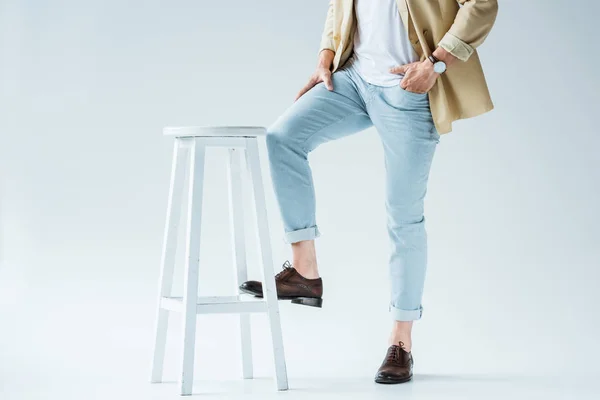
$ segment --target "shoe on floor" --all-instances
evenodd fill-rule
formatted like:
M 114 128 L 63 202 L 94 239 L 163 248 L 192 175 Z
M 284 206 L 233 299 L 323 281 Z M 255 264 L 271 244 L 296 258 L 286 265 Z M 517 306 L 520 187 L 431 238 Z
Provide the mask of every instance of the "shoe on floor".
M 394 384 L 407 382 L 412 379 L 413 371 L 413 360 L 411 352 L 404 351 L 404 342 L 399 342 L 399 345 L 393 345 L 389 347 L 385 358 L 376 375 L 375 380 L 376 383 L 389 384 Z

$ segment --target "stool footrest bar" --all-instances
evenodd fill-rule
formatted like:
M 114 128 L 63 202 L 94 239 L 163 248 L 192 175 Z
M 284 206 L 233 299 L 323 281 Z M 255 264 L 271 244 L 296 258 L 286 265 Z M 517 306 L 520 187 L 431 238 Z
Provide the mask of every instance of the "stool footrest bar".
M 215 314 L 228 313 L 239 314 L 248 313 L 267 312 L 266 302 L 263 300 L 243 300 L 243 296 L 212 296 L 210 297 L 198 297 L 196 312 L 198 314 Z M 170 311 L 181 312 L 183 309 L 183 304 L 182 297 L 162 297 L 161 302 L 161 308 Z

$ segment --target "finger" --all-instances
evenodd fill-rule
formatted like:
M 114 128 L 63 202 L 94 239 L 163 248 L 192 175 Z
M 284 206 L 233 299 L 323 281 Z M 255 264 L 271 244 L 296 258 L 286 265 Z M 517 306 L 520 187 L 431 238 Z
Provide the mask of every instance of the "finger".
M 294 99 L 294 102 L 298 100 L 301 96 L 307 92 L 303 89 L 301 90 L 297 93 L 297 94 Z
M 409 64 L 404 64 L 406 65 L 402 65 L 393 67 L 389 70 L 391 73 L 398 74 L 405 74 L 408 69 Z
M 417 63 L 409 63 L 411 64 L 406 64 L 398 66 L 393 67 L 389 70 L 391 73 L 400 74 L 405 74 L 410 68 L 416 64 Z
M 297 100 L 303 95 L 307 92 L 313 87 L 315 86 L 315 81 L 311 79 L 298 93 L 296 96 L 295 101 Z
M 333 85 L 331 75 L 327 74 L 329 75 L 324 76 L 323 81 L 326 87 L 329 91 L 333 91 Z

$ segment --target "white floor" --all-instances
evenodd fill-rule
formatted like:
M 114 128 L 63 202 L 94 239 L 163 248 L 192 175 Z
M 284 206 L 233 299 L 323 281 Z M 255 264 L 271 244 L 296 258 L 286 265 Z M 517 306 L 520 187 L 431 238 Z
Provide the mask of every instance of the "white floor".
M 425 336 L 433 329 L 421 330 L 416 355 L 415 376 L 412 382 L 399 385 L 377 385 L 372 380 L 385 350 L 385 342 L 378 343 L 371 337 L 361 341 L 350 334 L 334 340 L 327 329 L 303 329 L 302 324 L 284 328 L 290 391 L 275 392 L 266 320 L 256 317 L 253 334 L 255 375 L 260 378 L 253 380 L 236 379 L 241 375 L 236 319 L 225 316 L 215 316 L 199 321 L 194 391 L 194 398 L 220 399 L 287 400 L 373 399 L 548 400 L 599 400 L 600 396 L 593 348 L 587 349 L 588 364 L 577 363 L 577 353 L 557 346 L 538 349 L 532 341 L 527 345 L 532 349 L 524 354 L 509 346 L 494 347 L 492 343 L 482 342 L 485 337 L 463 342 L 457 347 L 445 345 L 454 339 L 447 333 L 439 340 Z M 138 400 L 179 399 L 177 380 L 179 365 L 179 325 L 175 319 L 167 350 L 164 378 L 167 382 L 151 385 L 148 380 L 152 341 L 152 311 L 150 306 L 122 303 L 117 305 L 92 303 L 50 303 L 38 298 L 31 307 L 5 308 L 0 315 L 0 400 Z M 307 316 L 290 314 L 311 311 L 283 306 L 284 323 L 309 320 Z M 315 326 L 328 325 L 320 319 L 314 322 Z M 569 345 L 584 352 L 574 340 Z M 31 319 L 23 319 L 22 315 L 36 315 Z M 324 317 L 313 313 L 315 319 Z M 384 332 L 383 328 L 371 330 Z
M 472 400 L 491 399 L 534 399 L 555 400 L 562 399 L 590 400 L 600 398 L 600 392 L 594 382 L 572 379 L 563 380 L 538 377 L 465 375 L 438 375 L 418 374 L 411 383 L 396 385 L 376 385 L 368 377 L 351 379 L 290 379 L 290 391 L 276 393 L 272 379 L 262 378 L 253 380 L 209 381 L 199 380 L 195 382 L 193 398 L 222 399 L 258 399 L 262 400 L 277 399 L 295 400 L 299 399 L 322 400 L 339 399 L 450 399 Z M 125 399 L 178 399 L 176 382 L 150 384 L 142 381 L 114 382 L 80 380 L 74 375 L 71 380 L 63 380 L 3 382 L 0 388 L 0 399 L 6 400 L 55 399 L 67 400 L 74 399 L 83 399 L 87 400 L 104 399 L 118 400 Z
M 272 377 L 272 357 L 266 317 L 258 315 L 253 318 L 253 351 L 256 380 L 242 380 L 237 319 L 233 316 L 205 316 L 198 321 L 194 398 L 257 400 L 414 399 L 501 400 L 600 400 L 597 341 L 588 340 L 597 327 L 583 318 L 578 325 L 565 325 L 566 332 L 546 332 L 535 326 L 536 336 L 529 334 L 528 325 L 522 325 L 519 340 L 512 341 L 508 332 L 491 330 L 483 313 L 475 319 L 453 321 L 434 314 L 416 326 L 415 377 L 411 383 L 389 386 L 374 384 L 373 376 L 385 353 L 387 320 L 382 316 L 367 314 L 360 321 L 352 319 L 343 304 L 332 304 L 318 312 L 285 303 L 281 306 L 290 391 L 276 392 Z M 110 285 L 100 282 L 71 285 L 72 290 L 57 291 L 54 286 L 27 289 L 22 296 L 5 296 L 5 301 L 20 297 L 23 302 L 0 302 L 0 400 L 137 400 L 180 399 L 176 381 L 180 365 L 180 319 L 173 318 L 166 354 L 163 385 L 148 383 L 154 318 L 152 298 L 154 286 L 141 290 L 127 282 L 116 281 Z

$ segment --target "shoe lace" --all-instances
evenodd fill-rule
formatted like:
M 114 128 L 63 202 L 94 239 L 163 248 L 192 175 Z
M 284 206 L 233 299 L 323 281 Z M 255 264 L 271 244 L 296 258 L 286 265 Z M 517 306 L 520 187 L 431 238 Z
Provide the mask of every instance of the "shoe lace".
M 284 269 L 277 274 L 275 276 L 276 279 L 284 276 L 293 268 L 289 260 L 287 260 L 283 263 L 282 268 Z
M 405 346 L 404 342 L 400 341 L 399 340 L 399 345 L 391 346 L 388 351 L 387 358 L 386 356 L 386 361 L 396 361 L 400 360 L 400 349 L 405 347 Z

